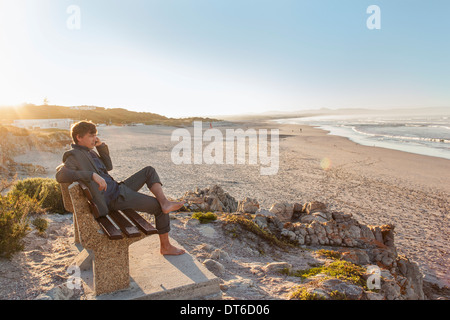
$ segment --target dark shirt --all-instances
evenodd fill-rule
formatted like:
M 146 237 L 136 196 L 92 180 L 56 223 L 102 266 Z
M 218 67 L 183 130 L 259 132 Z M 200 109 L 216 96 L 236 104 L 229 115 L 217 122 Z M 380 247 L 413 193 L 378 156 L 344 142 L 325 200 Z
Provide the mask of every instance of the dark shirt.
M 99 174 L 105 181 L 107 185 L 107 189 L 104 193 L 105 200 L 108 207 L 112 201 L 118 198 L 119 194 L 119 186 L 117 182 L 109 175 L 104 164 L 95 152 L 86 147 L 75 144 L 71 144 L 73 148 L 79 148 L 88 151 L 94 162 L 99 172 Z

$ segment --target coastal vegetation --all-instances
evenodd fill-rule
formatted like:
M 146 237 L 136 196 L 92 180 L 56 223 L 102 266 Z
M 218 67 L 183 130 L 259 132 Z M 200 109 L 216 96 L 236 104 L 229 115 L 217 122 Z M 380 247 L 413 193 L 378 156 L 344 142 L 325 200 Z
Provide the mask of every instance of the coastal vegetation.
M 304 270 L 293 270 L 295 271 L 284 269 L 280 271 L 283 274 L 291 276 L 299 277 L 305 279 L 313 277 L 319 274 L 324 274 L 330 277 L 347 281 L 361 286 L 366 288 L 366 282 L 363 277 L 366 270 L 362 267 L 353 263 L 346 261 L 338 259 L 328 264 L 319 266 Z
M 192 216 L 192 218 L 197 219 L 201 222 L 199 223 L 208 223 L 216 220 L 217 219 L 217 215 L 215 213 L 209 212 L 203 213 L 205 212 L 195 212 Z
M 62 195 L 55 179 L 32 178 L 19 181 L 9 181 L 3 178 L 0 182 L 0 257 L 11 258 L 14 253 L 21 251 L 24 247 L 23 239 L 30 231 L 30 217 L 35 216 L 31 223 L 37 229 L 39 233 L 43 233 L 47 227 L 47 223 L 45 219 L 41 217 L 45 212 L 60 213 L 65 213 L 62 204 Z M 5 194 L 1 194 L 10 187 L 12 189 Z
M 220 121 L 216 119 L 198 117 L 176 118 L 170 118 L 156 113 L 148 112 L 138 112 L 132 111 L 122 108 L 109 108 L 90 106 L 82 106 L 68 107 L 53 105 L 44 105 L 24 104 L 24 105 L 13 107 L 2 107 L 2 119 L 11 121 L 15 119 L 63 119 L 67 118 L 75 120 L 81 120 L 88 119 L 98 124 L 115 125 L 128 125 L 137 123 L 141 123 L 147 125 L 159 125 L 178 126 L 189 125 L 194 121 Z
M 10 192 L 14 195 L 18 195 L 23 194 L 30 198 L 34 198 L 41 203 L 41 207 L 54 213 L 58 213 L 62 214 L 66 212 L 64 206 L 61 192 L 59 184 L 57 183 L 55 179 L 47 178 L 28 178 L 16 182 L 12 188 Z

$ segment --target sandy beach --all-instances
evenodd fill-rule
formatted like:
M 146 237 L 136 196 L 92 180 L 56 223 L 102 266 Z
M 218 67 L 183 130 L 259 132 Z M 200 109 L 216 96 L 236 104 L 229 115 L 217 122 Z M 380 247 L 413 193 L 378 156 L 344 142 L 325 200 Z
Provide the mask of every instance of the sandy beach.
M 170 153 L 177 142 L 171 142 L 171 133 L 178 128 L 156 126 L 99 127 L 99 137 L 108 144 L 114 165 L 111 175 L 117 180 L 123 180 L 145 166 L 153 166 L 158 172 L 167 196 L 173 198 L 179 198 L 187 191 L 198 187 L 203 188 L 218 184 L 238 201 L 246 197 L 256 198 L 262 208 L 268 209 L 276 202 L 303 203 L 309 201 L 325 202 L 330 210 L 349 212 L 362 223 L 373 225 L 394 224 L 396 233 L 396 246 L 399 254 L 405 254 L 412 260 L 417 262 L 427 281 L 450 286 L 449 261 L 449 227 L 448 216 L 450 208 L 450 160 L 373 147 L 361 146 L 345 138 L 327 135 L 327 132 L 309 126 L 287 125 L 265 122 L 242 122 L 213 126 L 225 133 L 226 128 L 259 129 L 279 129 L 280 139 L 279 169 L 277 175 L 260 175 L 260 164 L 203 164 L 174 164 Z M 52 163 L 63 155 L 54 154 L 47 160 Z M 178 240 L 176 232 L 170 236 Z M 208 129 L 210 125 L 205 123 L 203 129 Z M 48 170 L 47 177 L 55 173 Z M 194 128 L 187 128 L 191 133 Z

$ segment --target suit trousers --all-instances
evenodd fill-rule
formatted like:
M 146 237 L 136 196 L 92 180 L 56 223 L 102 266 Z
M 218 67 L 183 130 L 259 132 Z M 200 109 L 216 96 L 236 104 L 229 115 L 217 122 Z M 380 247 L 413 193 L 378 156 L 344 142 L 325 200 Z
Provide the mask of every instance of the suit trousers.
M 163 234 L 170 231 L 170 219 L 168 214 L 163 213 L 159 203 L 155 197 L 138 192 L 145 184 L 150 189 L 153 184 L 156 183 L 162 184 L 156 171 L 153 167 L 148 166 L 129 177 L 126 180 L 119 182 L 119 189 L 120 193 L 117 199 L 113 200 L 109 205 L 109 209 L 115 210 L 132 209 L 141 212 L 146 212 L 155 216 L 155 226 L 158 231 L 158 234 Z

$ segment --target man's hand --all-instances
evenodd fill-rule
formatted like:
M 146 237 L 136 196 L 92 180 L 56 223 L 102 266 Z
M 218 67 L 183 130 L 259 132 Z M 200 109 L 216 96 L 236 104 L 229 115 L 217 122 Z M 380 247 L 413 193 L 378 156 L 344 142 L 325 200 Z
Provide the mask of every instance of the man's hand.
M 97 147 L 101 145 L 102 143 L 102 142 L 98 137 L 98 135 L 95 140 L 95 147 Z
M 106 181 L 99 175 L 97 173 L 93 173 L 92 178 L 99 186 L 99 191 L 106 191 L 107 187 Z

